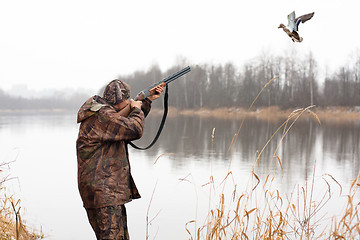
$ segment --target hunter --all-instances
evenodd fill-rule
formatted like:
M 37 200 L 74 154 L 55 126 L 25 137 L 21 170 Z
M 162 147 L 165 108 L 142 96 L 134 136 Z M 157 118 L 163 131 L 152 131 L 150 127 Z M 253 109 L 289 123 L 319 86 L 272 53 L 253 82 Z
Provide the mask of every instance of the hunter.
M 129 239 L 126 210 L 124 204 L 141 197 L 131 175 L 127 142 L 141 138 L 144 128 L 144 120 L 151 108 L 151 103 L 161 95 L 163 87 L 157 86 L 155 93 L 142 101 L 135 101 L 130 99 L 130 88 L 126 83 L 120 80 L 113 80 L 106 87 L 102 97 L 96 95 L 87 100 L 81 107 L 77 116 L 77 121 L 80 125 L 78 137 L 76 144 L 78 167 L 78 188 L 90 223 L 96 235 L 97 239 L 125 240 Z M 130 114 L 126 117 L 121 116 L 118 112 L 126 106 L 130 105 Z

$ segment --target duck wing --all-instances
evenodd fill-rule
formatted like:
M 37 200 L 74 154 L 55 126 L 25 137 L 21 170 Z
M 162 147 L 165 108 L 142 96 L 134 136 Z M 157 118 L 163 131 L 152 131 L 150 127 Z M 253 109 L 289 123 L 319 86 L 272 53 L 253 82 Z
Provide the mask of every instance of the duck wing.
M 299 27 L 300 22 L 303 23 L 309 20 L 314 16 L 314 12 L 300 16 L 295 19 L 296 26 L 296 30 L 298 30 L 298 25 Z
M 288 28 L 292 33 L 295 29 L 296 32 L 297 28 L 296 22 L 295 19 L 296 21 L 295 16 L 295 11 L 292 12 L 287 16 L 288 20 Z

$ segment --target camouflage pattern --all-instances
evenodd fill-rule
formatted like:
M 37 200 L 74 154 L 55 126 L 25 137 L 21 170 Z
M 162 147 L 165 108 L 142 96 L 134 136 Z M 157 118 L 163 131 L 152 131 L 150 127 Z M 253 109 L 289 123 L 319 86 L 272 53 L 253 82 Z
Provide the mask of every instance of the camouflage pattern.
M 98 96 L 93 96 L 82 105 L 78 113 L 77 123 L 81 123 L 76 144 L 78 164 L 78 188 L 85 208 L 101 208 L 101 207 L 122 205 L 140 196 L 130 172 L 129 156 L 126 142 L 138 139 L 142 136 L 144 126 L 144 119 L 150 110 L 151 105 L 151 101 L 147 99 L 143 101 L 142 110 L 137 108 L 133 108 L 128 117 L 123 117 L 118 114 L 116 109 L 110 105 L 102 98 Z
M 110 82 L 106 87 L 103 94 L 103 98 L 106 102 L 110 104 L 115 105 L 130 98 L 130 87 L 124 82 L 120 80 L 114 80 Z
M 127 225 L 127 219 L 126 210 L 124 205 L 120 205 L 118 206 L 110 206 L 101 208 L 91 209 L 86 209 L 89 221 L 96 235 L 96 238 L 102 240 L 106 239 L 113 240 L 129 240 L 129 235 Z

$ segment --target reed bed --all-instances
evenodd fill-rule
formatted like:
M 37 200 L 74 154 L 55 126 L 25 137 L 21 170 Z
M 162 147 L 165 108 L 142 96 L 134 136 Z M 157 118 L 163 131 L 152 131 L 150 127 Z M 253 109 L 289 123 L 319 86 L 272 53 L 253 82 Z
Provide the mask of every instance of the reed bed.
M 232 119 L 238 119 L 249 118 L 272 122 L 277 122 L 286 121 L 288 117 L 295 109 L 281 109 L 277 106 L 269 106 L 248 111 L 248 109 L 231 107 L 232 108 L 224 108 L 210 109 L 204 108 L 196 109 L 180 110 L 173 108 L 169 108 L 169 117 L 176 117 L 178 114 L 188 116 L 196 116 L 204 118 Z M 360 122 L 360 110 L 357 108 L 331 107 L 326 108 L 317 108 L 314 112 L 323 122 L 341 124 L 347 124 L 353 122 Z M 309 115 L 305 115 L 299 120 L 303 120 L 311 118 Z M 153 111 L 161 114 L 160 110 Z
M 260 179 L 254 174 L 253 181 L 245 191 L 241 192 L 235 191 L 231 195 L 220 194 L 219 201 L 216 207 L 212 208 L 209 212 L 205 224 L 197 228 L 193 233 L 189 229 L 189 225 L 195 222 L 194 220 L 187 223 L 186 227 L 191 239 L 293 239 L 359 239 L 360 234 L 359 221 L 359 202 L 355 195 L 358 194 L 359 178 L 355 179 L 350 188 L 349 194 L 346 195 L 347 201 L 340 203 L 345 207 L 341 214 L 333 216 L 328 216 L 325 209 L 334 194 L 330 182 L 328 188 L 323 192 L 319 198 L 315 198 L 314 187 L 312 184 L 307 186 L 297 186 L 295 190 L 288 196 L 283 196 L 277 189 L 272 186 L 274 177 L 270 177 L 265 180 L 266 183 L 260 184 Z M 331 177 L 322 179 L 326 182 L 332 178 Z M 337 207 L 341 208 L 338 203 Z
M 223 191 L 218 194 L 218 203 L 209 212 L 204 224 L 192 233 L 189 229 L 190 224 L 195 223 L 195 220 L 188 222 L 186 227 L 191 239 L 265 239 L 359 239 L 360 231 L 359 197 L 358 192 L 360 184 L 359 176 L 352 182 L 348 193 L 344 195 L 342 186 L 335 178 L 328 174 L 324 174 L 319 177 L 315 177 L 316 167 L 314 166 L 312 179 L 304 184 L 305 186 L 298 185 L 294 187 L 294 191 L 289 194 L 283 194 L 276 187 L 275 181 L 276 176 L 270 172 L 272 164 L 277 164 L 279 169 L 283 169 L 281 160 L 277 155 L 277 147 L 269 164 L 269 169 L 264 180 L 256 174 L 256 166 L 263 152 L 275 134 L 282 134 L 282 141 L 302 114 L 308 113 L 319 121 L 318 117 L 308 108 L 295 110 L 275 133 L 258 153 L 253 165 L 247 187 L 240 192 L 234 179 L 230 168 L 222 182 L 218 185 L 213 181 L 208 182 L 214 190 L 220 186 L 224 189 L 229 186 L 233 188 L 233 192 Z M 335 201 L 336 207 L 343 210 L 339 215 L 331 216 L 327 213 L 327 205 L 331 205 L 331 201 Z M 314 192 L 314 189 L 320 189 L 315 185 L 321 185 L 322 192 Z
M 277 153 L 282 142 L 297 121 L 306 114 L 321 124 L 319 117 L 312 110 L 313 106 L 297 109 L 288 114 L 287 118 L 268 140 L 261 150 L 257 152 L 246 187 L 240 191 L 231 171 L 231 160 L 226 175 L 220 184 L 215 183 L 212 176 L 208 184 L 213 191 L 210 195 L 209 199 L 215 198 L 215 205 L 210 207 L 205 222 L 201 223 L 196 220 L 189 221 L 185 226 L 191 240 L 246 239 L 262 239 L 266 240 L 279 239 L 359 239 L 360 233 L 359 194 L 360 176 L 353 180 L 347 193 L 343 195 L 343 186 L 332 176 L 326 173 L 319 177 L 315 175 L 316 169 L 315 165 L 311 180 L 305 182 L 304 186 L 300 185 L 294 186 L 293 192 L 284 194 L 275 186 L 276 175 L 270 172 L 276 163 L 282 171 L 282 162 Z M 268 172 L 262 180 L 256 173 L 256 167 L 264 151 L 277 133 L 281 135 L 281 139 L 269 162 Z M 337 210 L 343 208 L 342 212 L 330 217 L 326 209 L 335 202 Z M 243 124 L 245 120 L 250 114 L 244 114 L 243 120 L 233 140 L 231 149 L 233 150 Z M 270 83 L 276 79 L 276 77 L 267 83 L 253 102 Z M 219 189 L 223 190 L 216 194 L 214 189 Z M 314 190 L 314 189 L 323 189 L 322 193 Z M 250 113 L 253 103 L 246 112 Z M 191 231 L 191 225 L 196 226 Z M 225 189 L 234 189 L 226 192 Z M 317 185 L 323 185 L 318 188 Z
M 0 169 L 1 180 L 0 181 L 0 240 L 36 240 L 44 238 L 44 234 L 40 231 L 33 229 L 26 225 L 22 219 L 21 214 L 21 200 L 16 198 L 14 195 L 9 195 L 5 186 L 4 186 L 7 181 L 12 181 L 15 179 L 9 179 L 8 176 L 3 176 L 5 171 Z M 2 167 L 8 163 L 4 163 L 0 165 Z

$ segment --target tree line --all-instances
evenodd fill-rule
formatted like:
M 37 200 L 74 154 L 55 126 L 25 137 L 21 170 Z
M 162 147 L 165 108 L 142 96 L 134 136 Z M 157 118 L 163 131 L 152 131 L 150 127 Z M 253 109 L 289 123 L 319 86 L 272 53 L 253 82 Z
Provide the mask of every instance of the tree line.
M 54 95 L 50 97 L 32 98 L 19 97 L 15 97 L 8 94 L 4 91 L 0 89 L 0 110 L 53 110 L 57 109 L 64 110 L 78 110 L 84 101 L 89 97 L 82 93 L 74 93 L 69 95 L 62 91 L 58 91 L 58 94 Z
M 278 106 L 284 109 L 314 105 L 322 107 L 335 106 L 342 106 L 349 107 L 360 106 L 360 54 L 354 57 L 347 65 L 341 66 L 334 72 L 325 76 L 320 76 L 318 63 L 311 52 L 301 58 L 295 53 L 285 56 L 279 56 L 261 55 L 246 62 L 242 67 L 237 67 L 231 62 L 217 65 L 211 64 L 192 65 L 183 60 L 181 64 L 176 64 L 163 73 L 157 64 L 144 71 L 137 71 L 129 75 L 119 75 L 118 78 L 128 83 L 131 87 L 132 97 L 136 95 L 139 91 L 189 65 L 191 66 L 191 72 L 169 84 L 169 105 L 181 109 L 215 108 L 224 107 L 249 107 L 260 91 L 264 90 L 255 103 L 254 107 Z M 88 97 L 83 94 L 75 94 L 64 98 L 60 97 L 35 99 L 15 98 L 8 95 L 0 89 L 0 109 L 46 109 L 57 108 L 77 110 Z M 156 101 L 154 105 L 159 106 L 162 101 Z M 98 91 L 101 96 L 105 86 Z M 272 82 L 268 84 L 272 78 L 276 78 Z
M 169 105 L 182 109 L 233 107 L 249 107 L 259 93 L 263 89 L 262 93 L 255 103 L 255 107 L 277 106 L 284 108 L 306 107 L 312 105 L 323 107 L 336 106 L 342 106 L 349 107 L 360 106 L 360 55 L 347 65 L 339 67 L 335 72 L 327 76 L 323 76 L 323 84 L 321 84 L 318 64 L 311 52 L 303 57 L 292 56 L 260 56 L 248 62 L 238 69 L 232 62 L 221 65 L 213 65 L 207 64 L 191 66 L 192 71 L 169 85 Z M 138 92 L 153 83 L 176 72 L 187 65 L 185 64 L 175 66 L 163 73 L 156 64 L 147 71 L 138 71 L 131 75 L 118 77 L 130 84 L 132 91 Z M 267 83 L 274 78 L 275 79 L 264 88 Z

